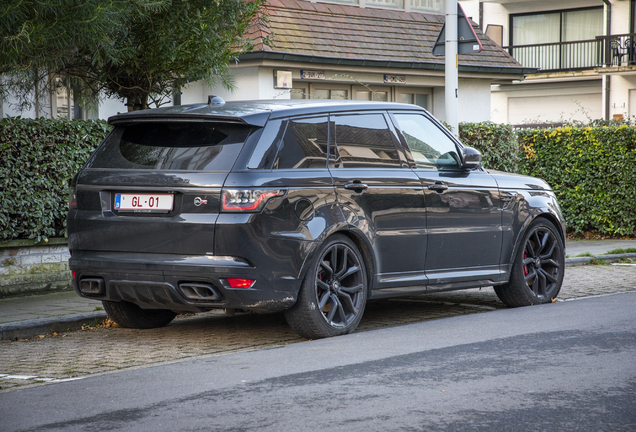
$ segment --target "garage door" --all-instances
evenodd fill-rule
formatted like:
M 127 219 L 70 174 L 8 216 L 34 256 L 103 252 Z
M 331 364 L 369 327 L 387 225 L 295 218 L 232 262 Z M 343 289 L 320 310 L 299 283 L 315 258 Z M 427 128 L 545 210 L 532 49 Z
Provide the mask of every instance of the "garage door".
M 598 119 L 602 118 L 602 97 L 601 93 L 593 93 L 594 94 L 526 97 L 514 97 L 508 98 L 508 122 L 511 124 L 534 123 L 557 122 L 563 120 L 571 120 L 588 121 L 588 116 L 592 119 Z

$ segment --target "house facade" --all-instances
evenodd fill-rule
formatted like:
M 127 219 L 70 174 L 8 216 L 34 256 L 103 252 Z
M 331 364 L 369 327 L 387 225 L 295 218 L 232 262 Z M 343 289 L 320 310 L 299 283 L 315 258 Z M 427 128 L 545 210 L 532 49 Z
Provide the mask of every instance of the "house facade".
M 270 44 L 259 43 L 252 52 L 241 56 L 232 69 L 237 91 L 232 93 L 222 88 L 209 89 L 202 83 L 195 83 L 183 91 L 182 103 L 198 102 L 211 91 L 227 100 L 306 98 L 373 100 L 416 104 L 427 109 L 441 120 L 445 120 L 444 105 L 444 57 L 432 56 L 432 48 L 444 22 L 444 0 L 332 0 L 319 2 L 299 0 L 270 0 L 268 8 L 269 26 L 254 37 L 264 40 L 269 36 Z M 490 119 L 491 84 L 496 83 L 510 83 L 535 70 L 523 67 L 478 29 L 476 30 L 484 48 L 480 54 L 461 54 L 458 61 L 459 68 L 458 115 L 459 121 L 485 121 Z
M 209 94 L 216 94 L 227 100 L 310 98 L 367 100 L 409 103 L 424 107 L 441 120 L 445 120 L 444 99 L 444 56 L 432 56 L 432 48 L 444 22 L 444 0 L 330 0 L 326 1 L 292 0 L 270 0 L 267 9 L 268 21 L 266 25 L 252 30 L 255 47 L 253 51 L 243 55 L 230 67 L 236 89 L 231 92 L 221 87 L 211 89 L 202 81 L 189 83 L 174 100 L 174 104 L 205 103 Z M 521 65 L 505 50 L 490 39 L 473 24 L 483 46 L 482 53 L 459 55 L 458 121 L 484 121 L 490 119 L 492 84 L 511 84 L 536 70 Z M 50 95 L 50 102 L 39 104 L 45 116 L 64 116 L 75 118 L 105 118 L 126 110 L 124 104 L 116 100 L 104 100 L 96 113 L 82 110 L 74 104 L 71 91 L 61 95 Z M 5 102 L 3 115 L 19 115 Z
M 539 68 L 537 73 L 528 75 L 525 80 L 492 85 L 491 119 L 497 122 L 514 124 L 555 122 L 573 120 L 586 122 L 592 119 L 622 119 L 636 115 L 636 65 L 635 0 L 561 0 L 557 2 L 540 0 L 470 0 L 461 2 L 468 15 L 480 23 L 480 27 L 524 66 Z

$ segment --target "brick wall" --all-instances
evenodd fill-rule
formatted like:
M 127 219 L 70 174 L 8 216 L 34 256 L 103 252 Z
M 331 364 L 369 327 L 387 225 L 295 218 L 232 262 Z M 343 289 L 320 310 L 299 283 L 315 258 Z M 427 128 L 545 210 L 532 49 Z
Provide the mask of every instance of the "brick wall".
M 66 239 L 49 239 L 48 243 L 28 240 L 19 240 L 0 243 L 0 297 L 5 297 L 46 292 L 72 290 L 71 273 L 68 268 L 69 253 Z

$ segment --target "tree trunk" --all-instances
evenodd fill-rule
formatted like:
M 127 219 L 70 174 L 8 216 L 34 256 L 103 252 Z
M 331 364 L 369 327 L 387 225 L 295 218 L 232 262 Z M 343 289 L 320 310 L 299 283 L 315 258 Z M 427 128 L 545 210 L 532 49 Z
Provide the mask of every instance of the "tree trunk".
M 126 104 L 128 108 L 128 112 L 140 110 L 147 109 L 149 108 L 148 103 L 148 95 L 144 93 L 138 93 L 127 97 L 127 102 Z
M 34 67 L 33 72 L 34 87 L 35 107 L 35 118 L 38 119 L 40 118 L 40 102 L 39 86 L 38 71 Z

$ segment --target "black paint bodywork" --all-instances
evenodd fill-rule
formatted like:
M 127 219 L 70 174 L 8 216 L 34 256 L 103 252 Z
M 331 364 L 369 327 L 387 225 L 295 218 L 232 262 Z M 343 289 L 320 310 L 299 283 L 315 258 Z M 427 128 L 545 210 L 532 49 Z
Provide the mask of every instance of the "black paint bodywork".
M 507 283 L 518 243 L 529 223 L 540 216 L 552 221 L 564 239 L 565 224 L 553 192 L 545 182 L 529 177 L 478 169 L 448 172 L 415 168 L 405 140 L 390 114 L 397 111 L 421 113 L 438 124 L 426 111 L 412 105 L 337 101 L 289 101 L 229 102 L 221 106 L 198 105 L 149 110 L 112 117 L 109 122 L 115 126 L 150 121 L 200 121 L 236 123 L 254 128 L 234 163 L 223 172 L 164 170 L 121 170 L 84 167 L 73 181 L 78 205 L 68 213 L 69 244 L 75 289 L 80 295 L 98 300 L 130 301 L 144 308 L 194 312 L 220 308 L 238 308 L 264 312 L 279 311 L 293 306 L 309 263 L 323 241 L 336 232 L 349 236 L 362 252 L 369 274 L 369 298 L 378 298 Z M 289 118 L 369 112 L 381 113 L 387 120 L 401 162 L 394 168 L 337 168 L 337 161 L 329 159 L 324 168 L 294 169 L 252 169 L 254 156 L 263 140 L 277 139 Z M 174 193 L 174 209 L 166 214 L 121 213 L 114 210 L 113 201 L 116 192 Z M 222 189 L 246 188 L 280 190 L 282 195 L 269 200 L 262 211 L 255 213 L 221 212 Z M 178 286 L 189 283 L 209 284 L 220 295 L 214 301 L 186 299 Z M 81 279 L 104 278 L 104 293 L 88 294 L 78 289 Z M 230 288 L 225 278 L 255 278 L 252 288 Z M 367 185 L 364 190 L 350 186 L 357 183 Z M 208 202 L 196 207 L 195 197 Z M 456 142 L 459 155 L 463 146 Z M 442 191 L 434 185 L 447 186 Z

